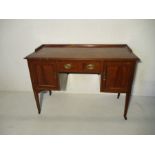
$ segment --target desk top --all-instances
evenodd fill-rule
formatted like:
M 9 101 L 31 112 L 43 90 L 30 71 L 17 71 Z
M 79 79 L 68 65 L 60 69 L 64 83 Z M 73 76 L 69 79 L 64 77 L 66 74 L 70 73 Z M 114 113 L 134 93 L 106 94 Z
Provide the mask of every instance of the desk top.
M 35 49 L 35 52 L 34 52 L 26 57 L 24 58 L 29 59 L 73 59 L 77 60 L 86 59 L 95 59 L 99 60 L 108 59 L 118 59 L 139 60 L 139 59 L 126 44 L 44 44 Z

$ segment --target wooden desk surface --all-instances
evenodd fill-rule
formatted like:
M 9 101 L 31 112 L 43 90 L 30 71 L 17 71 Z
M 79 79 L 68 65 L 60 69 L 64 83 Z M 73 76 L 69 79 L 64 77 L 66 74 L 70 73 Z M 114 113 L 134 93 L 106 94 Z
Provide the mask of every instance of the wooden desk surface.
M 114 45 L 110 44 L 95 44 L 91 45 L 87 44 L 79 44 L 75 45 L 71 44 L 69 45 L 59 44 L 55 45 L 49 44 L 45 44 L 47 45 L 42 45 L 35 50 L 36 51 L 26 57 L 26 59 L 98 59 L 96 60 L 103 59 L 124 59 L 139 60 L 139 59 L 131 50 L 126 44 L 118 44 Z

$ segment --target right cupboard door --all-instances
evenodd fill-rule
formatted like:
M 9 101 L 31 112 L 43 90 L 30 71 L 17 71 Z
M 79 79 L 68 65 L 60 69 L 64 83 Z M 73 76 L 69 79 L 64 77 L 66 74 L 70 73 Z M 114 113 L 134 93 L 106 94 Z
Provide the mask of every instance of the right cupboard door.
M 133 74 L 134 68 L 134 62 L 124 62 L 118 61 L 120 62 L 114 61 L 110 61 L 112 62 L 104 62 L 103 67 L 103 72 L 101 78 L 102 82 L 101 87 L 101 91 L 108 92 L 127 92 L 131 89 L 130 88 L 132 81 Z

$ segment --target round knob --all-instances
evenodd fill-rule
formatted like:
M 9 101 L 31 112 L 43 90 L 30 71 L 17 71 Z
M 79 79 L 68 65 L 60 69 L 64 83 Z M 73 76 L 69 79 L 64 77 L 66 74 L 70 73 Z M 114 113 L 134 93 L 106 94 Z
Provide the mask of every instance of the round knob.
M 70 64 L 65 64 L 64 67 L 66 69 L 71 69 L 72 65 Z
M 89 70 L 93 70 L 95 67 L 95 65 L 93 64 L 89 64 L 85 67 Z

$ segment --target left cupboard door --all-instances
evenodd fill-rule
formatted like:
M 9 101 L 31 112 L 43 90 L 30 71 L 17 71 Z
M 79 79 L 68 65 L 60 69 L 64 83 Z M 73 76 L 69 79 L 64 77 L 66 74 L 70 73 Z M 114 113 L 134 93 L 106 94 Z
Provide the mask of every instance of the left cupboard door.
M 51 89 L 56 89 L 57 91 L 58 87 L 58 75 L 56 71 L 56 63 L 52 62 L 40 61 L 31 61 L 30 63 L 29 61 L 30 71 L 32 76 L 31 76 L 36 87 L 43 89 L 45 88 L 46 90 L 46 88 Z

